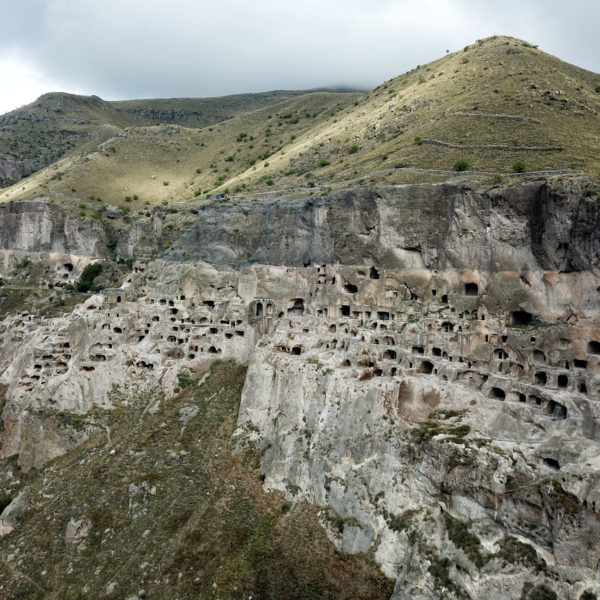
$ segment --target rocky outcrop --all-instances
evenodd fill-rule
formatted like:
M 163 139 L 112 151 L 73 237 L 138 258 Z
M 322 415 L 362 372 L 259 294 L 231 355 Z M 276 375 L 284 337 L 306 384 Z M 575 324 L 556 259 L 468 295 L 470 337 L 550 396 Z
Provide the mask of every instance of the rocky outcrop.
M 564 271 L 597 268 L 600 252 L 600 204 L 583 193 L 588 181 L 582 178 L 570 182 L 541 180 L 486 192 L 472 189 L 460 184 L 401 186 L 371 190 L 349 190 L 334 192 L 325 197 L 251 203 L 210 203 L 200 207 L 198 221 L 191 231 L 181 239 L 166 256 L 173 260 L 204 260 L 217 264 L 240 265 L 253 263 L 291 265 L 305 265 L 317 263 L 355 265 L 373 264 L 388 268 L 473 269 L 492 272 L 529 270 L 537 268 Z
M 99 222 L 68 213 L 41 197 L 39 200 L 27 202 L 14 202 L 0 205 L 0 249 L 9 251 L 58 253 L 103 258 L 110 256 L 107 246 L 107 235 L 104 228 Z
M 69 271 L 92 260 L 118 257 L 150 259 L 161 251 L 163 244 L 164 213 L 159 207 L 132 222 L 126 229 L 113 225 L 110 220 L 101 221 L 76 214 L 50 202 L 47 198 L 41 197 L 34 201 L 12 202 L 0 205 L 0 274 L 10 271 L 18 261 L 25 257 L 46 263 L 58 269 L 65 265 L 69 265 Z M 115 219 L 124 216 L 121 211 L 113 215 Z
M 3 186 L 9 185 L 35 172 L 42 166 L 30 159 L 17 160 L 8 158 L 0 158 L 0 187 Z

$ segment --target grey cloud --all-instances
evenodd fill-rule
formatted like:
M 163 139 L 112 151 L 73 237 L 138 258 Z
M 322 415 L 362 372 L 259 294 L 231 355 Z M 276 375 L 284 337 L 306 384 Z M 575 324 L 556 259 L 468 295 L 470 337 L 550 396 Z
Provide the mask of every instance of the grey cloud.
M 479 38 L 497 33 L 519 36 L 566 60 L 597 71 L 600 60 L 600 49 L 595 30 L 600 19 L 599 3 L 573 0 L 568 4 L 554 0 L 508 1 L 497 3 L 462 0 L 423 0 L 417 3 L 400 0 L 309 0 L 283 3 L 272 0 L 239 1 L 149 0 L 22 0 L 10 8 L 0 27 L 0 54 L 15 48 L 51 80 L 60 81 L 66 89 L 79 89 L 110 98 L 213 95 L 280 88 L 303 88 L 340 84 L 368 87 L 443 55 L 447 47 L 453 51 Z

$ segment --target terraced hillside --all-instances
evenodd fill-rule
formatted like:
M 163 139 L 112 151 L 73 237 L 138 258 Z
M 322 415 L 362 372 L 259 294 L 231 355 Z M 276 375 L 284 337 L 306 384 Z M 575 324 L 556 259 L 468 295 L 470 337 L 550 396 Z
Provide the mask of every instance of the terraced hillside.
M 218 193 L 236 194 L 261 191 L 299 190 L 304 188 L 333 189 L 340 186 L 439 181 L 452 175 L 496 183 L 503 177 L 541 171 L 581 171 L 595 176 L 599 171 L 600 76 L 561 61 L 524 41 L 495 35 L 393 79 L 365 94 L 312 93 L 289 98 L 283 92 L 271 97 L 254 96 L 227 109 L 213 101 L 205 118 L 216 120 L 244 111 L 230 120 L 199 129 L 202 119 L 188 106 L 177 119 L 178 126 L 164 124 L 177 101 L 155 101 L 158 106 L 138 102 L 115 103 L 95 139 L 95 147 L 69 154 L 57 163 L 4 192 L 2 200 L 29 198 L 43 193 L 87 201 L 91 196 L 116 205 L 129 197 L 130 207 L 208 197 Z M 160 116 L 164 125 L 156 126 L 150 116 Z

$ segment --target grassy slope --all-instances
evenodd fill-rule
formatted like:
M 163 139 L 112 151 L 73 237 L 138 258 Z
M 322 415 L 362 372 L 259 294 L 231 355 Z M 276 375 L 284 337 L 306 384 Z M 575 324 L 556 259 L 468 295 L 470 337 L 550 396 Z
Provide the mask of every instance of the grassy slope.
M 497 173 L 510 172 L 515 160 L 526 162 L 527 170 L 576 168 L 595 175 L 600 172 L 599 138 L 600 122 L 600 76 L 563 62 L 514 38 L 496 37 L 488 39 L 391 80 L 370 92 L 358 104 L 347 109 L 319 129 L 309 133 L 288 151 L 281 165 L 282 169 L 296 168 L 302 179 L 311 173 L 314 178 L 328 181 L 365 176 L 373 171 L 398 167 L 451 170 L 458 159 L 467 159 L 471 169 Z M 459 146 L 457 150 L 420 142 L 414 138 L 440 141 Z M 532 152 L 528 147 L 552 147 L 562 147 L 563 151 Z M 526 120 L 504 119 L 496 115 L 508 115 Z M 485 149 L 487 145 L 504 146 L 499 150 Z M 379 184 L 384 177 L 377 175 L 374 179 Z M 328 161 L 329 165 L 319 166 L 320 161 Z M 353 145 L 359 147 L 351 154 Z
M 186 198 L 193 198 L 195 189 L 206 190 L 214 188 L 220 175 L 226 180 L 247 169 L 253 172 L 251 163 L 256 161 L 260 168 L 264 168 L 258 157 L 280 151 L 293 137 L 313 128 L 320 128 L 332 114 L 341 110 L 362 95 L 346 93 L 315 92 L 259 109 L 203 129 L 189 128 L 173 125 L 127 128 L 119 131 L 117 136 L 104 141 L 84 156 L 72 154 L 4 191 L 0 196 L 4 200 L 35 197 L 41 194 L 62 194 L 77 200 L 91 201 L 90 208 L 99 208 L 98 197 L 114 205 L 122 204 L 127 196 L 132 197 L 129 206 L 133 208 Z M 240 141 L 236 141 L 241 134 L 247 134 Z
M 594 176 L 600 172 L 599 138 L 600 118 L 600 76 L 563 62 L 517 39 L 495 36 L 391 80 L 366 94 L 309 93 L 202 129 L 166 126 L 117 129 L 113 121 L 108 125 L 117 136 L 100 142 L 86 155 L 73 154 L 3 192 L 1 200 L 35 197 L 41 193 L 63 194 L 75 201 L 98 197 L 117 205 L 127 196 L 139 196 L 130 206 L 189 200 L 201 193 L 284 190 L 316 185 L 338 187 L 360 180 L 366 185 L 447 179 L 449 174 L 432 170 L 452 171 L 457 160 L 467 160 L 470 170 L 494 173 L 512 173 L 514 162 L 523 161 L 527 170 L 581 169 Z M 431 140 L 457 147 L 432 145 Z M 236 141 L 240 133 L 248 134 L 242 141 Z
M 115 411 L 85 417 L 111 427 L 111 444 L 103 432 L 57 461 L 29 481 L 35 501 L 18 529 L 0 540 L 0 581 L 4 598 L 125 598 L 143 588 L 150 598 L 254 598 L 289 599 L 330 598 L 377 599 L 389 597 L 394 584 L 380 574 L 369 555 L 347 556 L 335 550 L 318 523 L 316 508 L 302 503 L 290 505 L 280 495 L 262 493 L 256 453 L 250 452 L 240 457 L 232 455 L 232 438 L 246 368 L 232 363 L 214 363 L 204 384 L 187 386 L 178 396 L 163 402 L 156 415 L 143 411 L 149 398 L 140 398 L 132 404 L 118 402 Z M 83 551 L 65 545 L 64 534 L 69 519 L 83 517 L 94 523 Z M 182 428 L 178 409 L 186 404 L 198 406 L 199 414 Z M 188 451 L 188 455 L 174 467 L 164 462 L 170 451 Z M 141 486 L 156 487 L 155 493 L 131 491 L 130 484 Z M 113 593 L 106 594 L 107 586 L 114 582 Z M 67 416 L 58 414 L 54 418 L 59 421 Z
M 268 106 L 305 93 L 300 91 L 274 91 L 262 93 L 234 95 L 217 98 L 183 99 L 156 99 L 107 102 L 95 96 L 90 97 L 59 93 L 45 94 L 31 104 L 0 117 L 0 157 L 18 160 L 30 159 L 42 166 L 50 163 L 70 152 L 75 156 L 92 151 L 102 142 L 117 134 L 122 128 L 172 123 L 195 128 L 205 127 L 247 112 Z

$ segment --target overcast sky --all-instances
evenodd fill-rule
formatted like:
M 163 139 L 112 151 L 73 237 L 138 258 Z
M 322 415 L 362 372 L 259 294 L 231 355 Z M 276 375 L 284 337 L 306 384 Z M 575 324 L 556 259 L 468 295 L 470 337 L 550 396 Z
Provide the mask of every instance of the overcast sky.
M 304 89 L 322 86 L 345 85 L 370 88 L 390 78 L 482 38 L 498 33 L 522 38 L 567 61 L 600 72 L 600 0 L 290 0 L 6 0 L 0 21 L 0 114 L 30 102 L 43 93 L 54 90 L 98 95 L 106 99 L 161 97 L 197 97 L 279 89 Z

